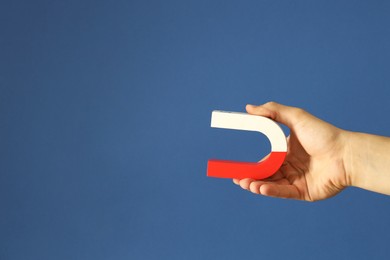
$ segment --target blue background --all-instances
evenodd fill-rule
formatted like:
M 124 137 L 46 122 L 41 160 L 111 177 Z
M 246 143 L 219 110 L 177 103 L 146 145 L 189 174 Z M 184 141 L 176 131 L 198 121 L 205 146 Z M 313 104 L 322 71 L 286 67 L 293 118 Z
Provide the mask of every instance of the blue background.
M 207 160 L 211 157 L 254 161 L 269 153 L 270 146 L 264 135 L 210 128 L 210 116 L 213 109 L 243 111 L 246 103 L 260 104 L 271 100 L 300 107 L 344 129 L 388 135 L 390 107 L 390 2 L 382 1 L 121 1 L 0 1 L 0 259 L 321 259 L 390 259 L 390 199 L 386 196 L 350 187 L 337 197 L 315 203 L 276 199 L 253 195 L 232 184 L 231 180 L 206 178 Z

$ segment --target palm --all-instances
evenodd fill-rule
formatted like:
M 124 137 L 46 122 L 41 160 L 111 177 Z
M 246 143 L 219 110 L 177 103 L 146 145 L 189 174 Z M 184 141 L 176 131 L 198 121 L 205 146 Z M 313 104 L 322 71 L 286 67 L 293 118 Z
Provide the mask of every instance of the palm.
M 344 188 L 345 180 L 344 178 L 345 174 L 338 146 L 339 140 L 340 130 L 320 120 L 312 118 L 308 121 L 307 119 L 301 123 L 297 123 L 291 130 L 291 134 L 288 139 L 288 153 L 284 163 L 277 173 L 267 179 L 258 181 L 251 179 L 235 180 L 235 183 L 239 183 L 242 187 L 250 190 L 255 193 L 269 196 L 298 199 L 310 201 L 314 201 L 328 198 L 334 196 Z
M 308 154 L 307 150 L 326 150 L 329 144 L 325 144 L 325 147 L 312 147 L 304 149 L 294 133 L 288 139 L 289 152 L 284 163 L 278 172 L 267 181 L 274 183 L 283 187 L 282 185 L 288 185 L 292 188 L 296 189 L 299 199 L 311 201 L 319 200 L 331 197 L 335 195 L 343 189 L 342 180 L 339 176 L 342 176 L 343 168 L 337 159 L 333 158 L 332 153 L 326 155 L 320 152 L 321 153 Z

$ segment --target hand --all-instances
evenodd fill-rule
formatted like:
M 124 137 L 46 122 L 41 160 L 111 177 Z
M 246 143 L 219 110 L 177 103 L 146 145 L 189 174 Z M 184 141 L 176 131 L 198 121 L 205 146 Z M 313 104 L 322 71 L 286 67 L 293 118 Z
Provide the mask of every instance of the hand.
M 274 102 L 270 102 L 260 106 L 247 105 L 246 109 L 249 114 L 264 116 L 272 119 L 289 127 L 290 131 L 290 135 L 287 139 L 288 147 L 287 155 L 284 163 L 278 171 L 272 176 L 264 180 L 244 179 L 233 179 L 233 182 L 254 193 L 267 196 L 314 201 L 325 199 L 335 195 L 349 185 L 347 175 L 344 164 L 344 149 L 348 132 L 340 129 L 317 118 L 301 109 L 282 105 Z

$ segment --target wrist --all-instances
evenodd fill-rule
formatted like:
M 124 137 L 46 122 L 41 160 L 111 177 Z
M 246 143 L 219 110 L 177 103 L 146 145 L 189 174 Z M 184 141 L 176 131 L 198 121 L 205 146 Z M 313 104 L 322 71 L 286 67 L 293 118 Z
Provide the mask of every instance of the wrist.
M 344 145 L 343 154 L 343 164 L 344 166 L 346 187 L 349 186 L 357 186 L 358 173 L 356 171 L 357 166 L 356 163 L 356 142 L 357 136 L 356 138 L 356 133 L 349 131 L 347 131 L 343 130 L 343 141 Z
M 347 186 L 352 186 L 361 188 L 372 191 L 390 195 L 390 175 L 389 171 L 390 167 L 390 159 L 389 155 L 390 147 L 390 138 L 368 134 L 355 132 L 347 132 L 346 130 L 345 135 L 344 164 L 346 179 Z

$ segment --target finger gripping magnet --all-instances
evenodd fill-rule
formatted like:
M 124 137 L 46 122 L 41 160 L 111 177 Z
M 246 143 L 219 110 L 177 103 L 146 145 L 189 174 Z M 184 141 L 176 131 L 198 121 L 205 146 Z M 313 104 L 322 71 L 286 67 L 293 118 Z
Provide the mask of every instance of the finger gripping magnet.
M 212 111 L 211 127 L 237 130 L 256 131 L 264 134 L 269 140 L 271 144 L 271 152 L 268 157 L 260 162 L 243 162 L 224 160 L 220 160 L 212 159 L 208 161 L 207 176 L 211 177 L 226 178 L 234 178 L 241 179 L 245 178 L 260 179 L 264 179 L 274 174 L 281 166 L 285 159 L 287 151 L 287 145 L 286 138 L 283 131 L 277 123 L 266 117 L 251 115 L 244 113 L 220 111 Z

